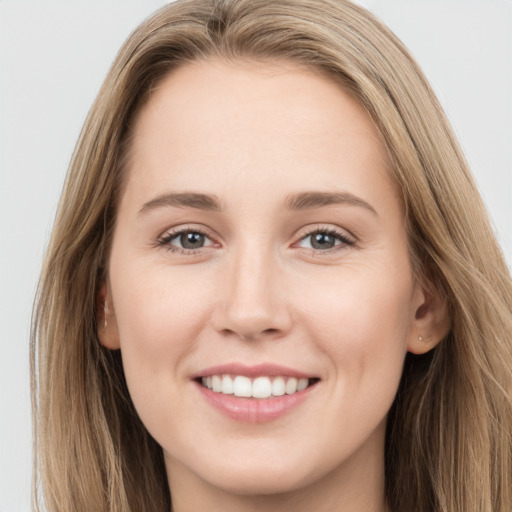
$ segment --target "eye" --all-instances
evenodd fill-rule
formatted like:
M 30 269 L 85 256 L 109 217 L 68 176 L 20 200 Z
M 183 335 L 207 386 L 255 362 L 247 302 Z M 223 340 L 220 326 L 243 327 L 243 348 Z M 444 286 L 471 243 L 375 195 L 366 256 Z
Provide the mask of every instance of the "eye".
M 320 251 L 327 251 L 335 248 L 338 246 L 352 246 L 356 243 L 345 234 L 336 230 L 322 229 L 318 229 L 309 233 L 300 240 L 297 245 L 300 247 L 312 249 Z
M 214 245 L 212 241 L 206 234 L 199 230 L 195 229 L 183 229 L 178 231 L 174 231 L 166 234 L 158 241 L 158 245 L 165 246 L 168 250 L 175 251 L 187 252 L 196 250 Z

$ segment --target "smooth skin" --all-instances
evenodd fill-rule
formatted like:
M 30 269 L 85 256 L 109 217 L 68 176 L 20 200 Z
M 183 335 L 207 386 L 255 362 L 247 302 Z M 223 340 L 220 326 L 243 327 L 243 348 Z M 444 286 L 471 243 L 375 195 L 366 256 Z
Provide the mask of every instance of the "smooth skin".
M 107 328 L 98 332 L 103 345 L 121 351 L 130 394 L 143 423 L 163 448 L 174 512 L 316 511 L 379 512 L 387 511 L 384 493 L 384 443 L 386 418 L 397 390 L 406 352 L 428 352 L 445 335 L 448 323 L 442 302 L 412 273 L 402 205 L 391 175 L 386 151 L 368 114 L 337 84 L 316 72 L 285 62 L 242 62 L 200 61 L 176 69 L 163 80 L 135 118 L 133 144 L 118 211 L 109 264 L 109 276 L 97 299 L 107 305 Z M 237 421 L 222 414 L 204 399 L 192 375 L 205 368 L 231 362 L 247 364 L 272 363 L 288 366 L 320 379 L 302 404 L 276 420 L 255 424 Z M 99 308 L 99 324 L 104 326 L 103 307 Z

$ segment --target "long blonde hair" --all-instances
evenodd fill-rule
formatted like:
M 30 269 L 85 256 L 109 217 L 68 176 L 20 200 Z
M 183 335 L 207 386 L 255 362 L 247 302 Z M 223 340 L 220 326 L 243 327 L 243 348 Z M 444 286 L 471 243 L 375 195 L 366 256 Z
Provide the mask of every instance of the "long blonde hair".
M 452 329 L 438 347 L 424 356 L 407 355 L 399 391 L 389 415 L 386 445 L 386 493 L 391 511 L 442 512 L 510 512 L 512 500 L 512 289 L 510 276 L 464 158 L 438 102 L 416 63 L 396 37 L 365 9 L 343 0 L 180 0 L 164 7 L 135 30 L 118 54 L 88 116 L 73 155 L 42 272 L 34 314 L 31 357 L 35 435 L 34 508 L 51 511 L 156 512 L 171 508 L 162 451 L 138 419 L 126 388 L 120 354 L 103 348 L 97 339 L 97 292 L 105 274 L 125 155 L 130 143 L 130 123 L 137 109 L 162 77 L 185 62 L 201 59 L 287 59 L 329 75 L 362 104 L 377 125 L 392 162 L 395 181 L 404 198 L 412 259 L 416 274 L 441 293 L 449 307 Z

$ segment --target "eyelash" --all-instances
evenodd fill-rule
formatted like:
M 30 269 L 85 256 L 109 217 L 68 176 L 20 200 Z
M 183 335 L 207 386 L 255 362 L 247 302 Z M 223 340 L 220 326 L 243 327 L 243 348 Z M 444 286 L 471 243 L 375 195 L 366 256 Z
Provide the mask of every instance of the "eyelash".
M 210 240 L 211 238 L 203 229 L 197 228 L 187 227 L 168 232 L 163 236 L 157 240 L 157 244 L 159 247 L 163 247 L 167 250 L 176 254 L 191 255 L 197 254 L 198 249 L 187 249 L 185 248 L 174 246 L 171 243 L 171 241 L 186 233 L 192 233 L 201 235 Z M 205 247 L 201 247 L 200 249 Z
M 294 245 L 296 245 L 310 237 L 316 234 L 321 234 L 330 236 L 340 241 L 342 243 L 337 244 L 331 248 L 320 250 L 321 249 L 310 248 L 308 249 L 319 255 L 327 254 L 331 254 L 331 253 L 347 247 L 355 247 L 356 242 L 352 239 L 344 232 L 340 230 L 333 228 L 326 228 L 319 226 L 315 227 L 317 228 L 307 230 Z
M 318 254 L 328 254 L 338 250 L 344 247 L 352 247 L 356 245 L 356 242 L 350 238 L 342 231 L 331 228 L 316 227 L 303 233 L 298 241 L 293 244 L 295 246 L 310 237 L 316 234 L 322 234 L 334 237 L 341 242 L 333 247 L 323 250 L 311 248 L 310 250 Z M 157 240 L 157 246 L 163 247 L 167 250 L 178 254 L 189 255 L 197 254 L 199 250 L 205 248 L 204 246 L 196 249 L 188 249 L 172 245 L 171 241 L 182 235 L 188 233 L 198 234 L 210 240 L 212 240 L 205 231 L 199 228 L 181 228 L 167 233 Z

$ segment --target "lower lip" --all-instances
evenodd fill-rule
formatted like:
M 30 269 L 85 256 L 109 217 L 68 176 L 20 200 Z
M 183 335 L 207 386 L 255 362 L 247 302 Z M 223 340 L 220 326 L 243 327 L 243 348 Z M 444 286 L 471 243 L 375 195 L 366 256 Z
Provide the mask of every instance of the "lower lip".
M 225 415 L 237 421 L 249 423 L 263 423 L 275 420 L 283 416 L 297 407 L 304 402 L 311 392 L 312 388 L 316 387 L 316 383 L 301 391 L 288 395 L 263 399 L 234 397 L 234 395 L 227 395 L 215 392 L 195 382 L 204 397 L 212 406 Z

